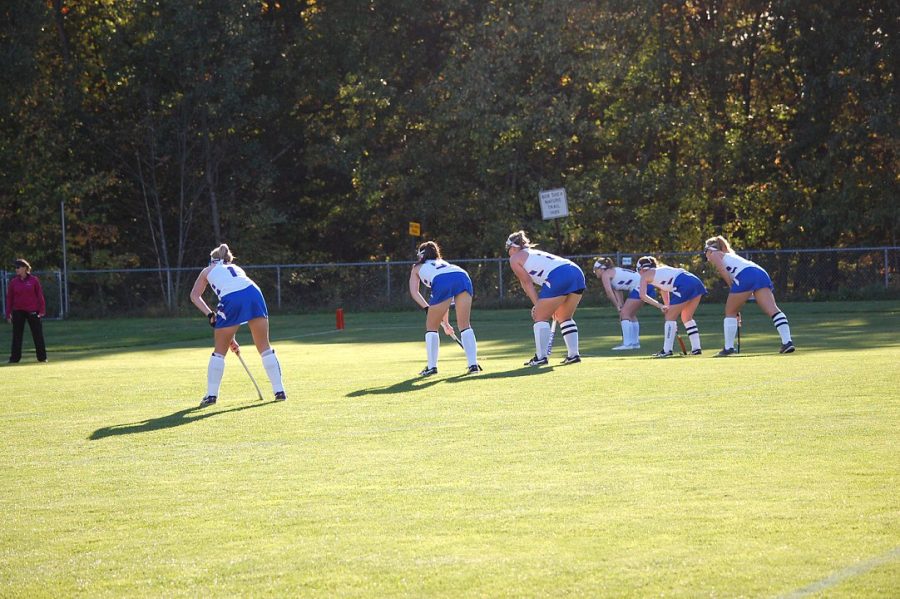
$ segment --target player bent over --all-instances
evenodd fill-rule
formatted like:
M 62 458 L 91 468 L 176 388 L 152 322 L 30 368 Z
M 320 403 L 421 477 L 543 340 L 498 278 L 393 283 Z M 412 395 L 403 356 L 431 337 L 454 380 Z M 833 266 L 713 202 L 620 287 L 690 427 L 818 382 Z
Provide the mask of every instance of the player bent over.
M 740 256 L 734 252 L 725 238 L 720 235 L 709 239 L 705 242 L 704 257 L 715 266 L 719 274 L 731 286 L 726 303 L 724 325 L 724 347 L 716 356 L 723 357 L 736 353 L 734 346 L 735 337 L 738 329 L 738 313 L 752 293 L 758 305 L 772 320 L 782 342 L 779 353 L 786 354 L 795 351 L 787 318 L 777 305 L 773 294 L 774 286 L 767 272 L 755 263 Z
M 548 321 L 553 316 L 558 321 L 567 350 L 567 356 L 561 363 L 565 365 L 580 362 L 578 329 L 573 317 L 586 287 L 584 272 L 570 260 L 536 249 L 522 230 L 509 235 L 505 245 L 511 267 L 526 294 L 533 304 L 532 315 L 536 352 L 533 358 L 524 364 L 528 366 L 539 366 L 548 364 L 548 349 L 551 337 L 551 327 Z M 535 291 L 535 285 L 540 286 L 540 292 Z
M 427 363 L 426 368 L 419 373 L 422 377 L 437 374 L 437 363 L 440 343 L 437 327 L 441 325 L 446 334 L 461 344 L 466 354 L 468 365 L 466 374 L 475 374 L 483 370 L 477 360 L 477 344 L 475 335 L 470 323 L 471 310 L 474 292 L 470 277 L 464 269 L 445 261 L 442 257 L 440 247 L 433 240 L 420 244 L 417 253 L 417 263 L 412 267 L 409 280 L 409 291 L 412 298 L 427 314 L 425 339 Z M 457 339 L 449 322 L 449 310 L 451 302 L 455 303 L 457 320 L 461 340 Z M 420 283 L 431 289 L 430 298 L 427 302 L 420 292 Z
M 677 318 L 681 317 L 691 344 L 691 355 L 698 355 L 702 353 L 699 329 L 693 317 L 702 298 L 708 292 L 699 278 L 683 269 L 666 265 L 651 256 L 640 257 L 637 263 L 637 270 L 641 277 L 639 289 L 640 296 L 643 301 L 660 309 L 664 314 L 664 345 L 662 350 L 652 356 L 658 358 L 667 358 L 673 355 L 673 347 L 677 332 Z M 667 300 L 664 304 L 648 296 L 648 288 L 653 285 Z
M 286 400 L 280 364 L 269 340 L 269 325 L 267 307 L 260 289 L 245 273 L 241 268 L 233 263 L 233 255 L 225 243 L 210 252 L 210 264 L 200 272 L 190 294 L 191 302 L 206 316 L 214 330 L 214 349 L 208 365 L 206 396 L 201 401 L 200 408 L 216 403 L 225 365 L 224 357 L 229 347 L 237 353 L 238 347 L 234 339 L 236 332 L 242 324 L 248 324 L 255 345 L 261 356 L 263 365 L 272 386 L 276 401 Z M 216 311 L 212 311 L 202 297 L 208 285 L 218 296 L 219 301 Z

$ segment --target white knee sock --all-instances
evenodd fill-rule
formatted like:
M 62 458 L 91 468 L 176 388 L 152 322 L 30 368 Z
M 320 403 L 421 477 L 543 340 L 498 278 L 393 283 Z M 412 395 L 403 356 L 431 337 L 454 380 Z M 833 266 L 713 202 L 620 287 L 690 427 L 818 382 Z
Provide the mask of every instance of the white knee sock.
M 470 366 L 477 364 L 477 344 L 474 332 L 470 327 L 461 332 L 460 336 L 466 355 L 469 367 Z
M 549 343 L 550 331 L 550 324 L 545 321 L 534 322 L 533 329 L 536 348 L 536 356 L 540 359 L 547 357 L 546 349 Z
M 207 382 L 207 395 L 218 396 L 219 390 L 225 367 L 224 355 L 213 352 L 208 363 Z
M 686 331 L 690 341 L 692 350 L 697 350 L 701 349 L 701 343 L 698 328 L 695 320 L 691 320 L 684 323 Z
M 639 321 L 631 321 L 631 328 L 632 340 L 631 345 L 640 345 L 639 335 L 640 327 Z
M 672 351 L 677 331 L 677 321 L 665 321 L 664 330 L 664 343 L 663 350 L 668 353 Z
M 426 331 L 425 338 L 427 361 L 427 368 L 436 368 L 438 357 L 440 341 L 439 334 L 435 331 Z
M 623 345 L 631 345 L 631 336 L 632 338 L 631 329 L 631 322 L 627 320 L 622 320 L 620 321 L 622 332 Z
M 568 357 L 579 356 L 579 338 L 577 325 L 574 320 L 568 320 L 560 323 L 560 331 L 567 347 Z
M 283 392 L 284 388 L 282 380 L 282 374 L 279 362 L 275 353 L 274 348 L 270 348 L 261 354 L 262 363 L 269 379 L 274 393 Z
M 788 320 L 784 313 L 779 311 L 779 312 L 772 316 L 773 323 L 781 338 L 783 344 L 785 344 L 792 340 Z
M 724 317 L 724 349 L 734 349 L 735 340 L 738 326 L 736 317 Z

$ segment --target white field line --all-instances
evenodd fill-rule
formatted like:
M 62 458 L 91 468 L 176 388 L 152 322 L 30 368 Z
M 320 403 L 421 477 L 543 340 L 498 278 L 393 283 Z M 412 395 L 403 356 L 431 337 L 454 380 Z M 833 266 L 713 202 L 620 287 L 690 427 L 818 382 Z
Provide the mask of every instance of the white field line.
M 818 593 L 834 587 L 848 579 L 865 573 L 873 569 L 891 562 L 900 558 L 900 547 L 895 547 L 894 549 L 884 554 L 845 568 L 834 573 L 829 576 L 800 589 L 794 591 L 786 595 L 782 595 L 783 599 L 797 599 Z

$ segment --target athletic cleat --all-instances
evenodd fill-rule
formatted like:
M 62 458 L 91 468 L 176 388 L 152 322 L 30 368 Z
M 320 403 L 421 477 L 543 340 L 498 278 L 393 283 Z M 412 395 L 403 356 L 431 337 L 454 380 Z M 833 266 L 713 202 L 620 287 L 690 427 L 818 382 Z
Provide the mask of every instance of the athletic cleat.
M 735 348 L 724 348 L 718 352 L 715 356 L 716 357 L 725 357 L 733 355 L 737 353 Z
M 640 349 L 641 347 L 639 343 L 637 343 L 629 346 L 629 349 Z
M 424 377 L 433 375 L 438 373 L 438 371 L 436 367 L 428 368 L 427 366 L 426 368 L 422 370 L 419 374 L 419 375 Z
M 788 341 L 788 342 L 782 345 L 779 351 L 782 354 L 793 353 L 796 349 L 792 341 Z
M 481 366 L 477 364 L 472 364 L 474 365 L 470 365 L 467 369 L 466 374 L 476 374 L 482 371 L 483 370 Z
M 577 355 L 573 356 L 567 356 L 560 364 L 565 365 L 577 363 L 581 362 L 581 360 L 580 355 Z
M 286 395 L 285 391 L 280 391 L 275 393 L 274 401 L 285 401 L 286 399 Z
M 620 351 L 633 349 L 633 346 L 631 345 L 622 344 L 611 348 L 614 351 Z
M 536 355 L 523 365 L 534 367 L 548 364 L 548 358 L 546 357 L 539 359 Z
M 208 395 L 203 398 L 200 403 L 199 407 L 204 407 L 215 404 L 217 400 L 217 396 L 212 395 Z
M 659 352 L 652 354 L 652 357 L 657 358 L 666 358 L 674 356 L 673 351 L 669 350 L 671 351 L 660 350 Z
M 690 355 L 701 355 L 702 353 L 702 349 L 698 349 L 693 349 L 690 351 Z

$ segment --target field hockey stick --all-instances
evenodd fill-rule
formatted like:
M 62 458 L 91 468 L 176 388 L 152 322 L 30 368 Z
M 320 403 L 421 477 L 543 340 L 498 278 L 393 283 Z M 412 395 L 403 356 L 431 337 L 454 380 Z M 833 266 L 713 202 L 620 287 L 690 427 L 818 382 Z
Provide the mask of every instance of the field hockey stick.
M 260 389 L 256 381 L 239 352 L 234 352 L 237 356 L 239 360 L 246 372 L 254 386 L 257 392 L 259 400 L 264 400 Z
M 455 333 L 451 331 L 448 335 L 449 336 L 462 348 L 465 349 L 464 346 Z
M 687 355 L 687 353 L 686 346 L 680 334 L 676 333 L 676 339 L 680 347 L 682 354 L 683 355 Z
M 557 328 L 558 322 L 555 318 L 553 318 L 551 328 L 547 349 L 546 354 L 548 358 L 551 354 L 555 336 Z
M 742 313 L 738 312 L 737 317 L 737 325 L 736 350 L 739 355 L 741 352 L 741 335 L 742 321 L 741 314 Z

